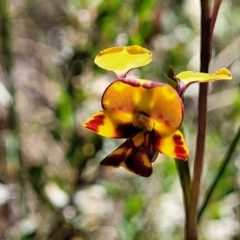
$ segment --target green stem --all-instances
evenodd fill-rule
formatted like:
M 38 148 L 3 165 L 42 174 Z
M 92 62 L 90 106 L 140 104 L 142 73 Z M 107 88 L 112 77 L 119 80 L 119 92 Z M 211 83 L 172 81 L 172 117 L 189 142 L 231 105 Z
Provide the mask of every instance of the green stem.
M 8 82 L 8 89 L 11 96 L 11 100 L 9 108 L 9 112 L 10 130 L 11 130 L 5 140 L 6 144 L 6 159 L 10 165 L 14 165 L 22 171 L 18 175 L 20 183 L 23 189 L 24 186 L 24 180 L 25 172 L 23 169 L 21 158 L 19 135 L 18 122 L 17 116 L 15 108 L 16 107 L 15 96 L 15 87 L 14 80 L 12 75 L 13 61 L 11 31 L 11 23 L 9 15 L 9 0 L 0 0 L 0 29 L 2 29 L 2 38 L 3 60 L 3 65 L 5 69 Z M 24 194 L 21 188 L 21 193 L 22 205 L 25 212 L 26 208 L 24 198 Z
M 4 48 L 3 47 L 4 62 L 5 68 L 8 75 L 10 74 L 11 70 L 12 63 L 11 46 L 9 27 L 9 23 L 8 10 L 8 1 L 6 0 L 0 0 L 0 13 L 1 19 L 2 37 L 2 45 Z
M 6 70 L 8 81 L 9 86 L 8 86 L 10 94 L 11 94 L 12 98 L 10 109 L 10 125 L 12 129 L 15 129 L 16 124 L 16 120 L 14 108 L 15 104 L 14 99 L 15 101 L 15 89 L 14 82 L 12 76 L 12 59 L 11 44 L 10 27 L 10 23 L 8 9 L 8 1 L 6 0 L 0 0 L 0 12 L 1 18 L 2 38 L 2 45 L 4 60 L 4 66 Z
M 221 177 L 225 171 L 227 166 L 230 161 L 233 154 L 240 139 L 240 127 L 239 127 L 225 155 L 223 160 L 219 171 L 217 175 L 207 191 L 203 202 L 200 208 L 198 215 L 198 222 L 200 222 L 201 217 L 206 208 L 213 193 Z
M 203 83 L 205 84 L 200 84 L 198 104 L 198 129 L 196 147 L 196 152 L 194 164 L 193 169 L 193 179 L 191 184 L 190 195 L 190 199 L 191 201 L 187 219 L 186 228 L 186 240 L 198 240 L 197 227 L 197 210 L 199 193 L 201 177 L 202 174 L 205 142 L 206 126 L 207 107 L 207 103 L 208 83 Z M 210 7 L 209 0 L 200 0 L 201 8 L 201 53 L 200 57 L 201 62 L 200 71 L 203 72 L 208 72 L 209 65 L 211 53 L 210 55 L 211 38 L 210 27 Z
M 175 159 L 175 163 L 178 171 L 180 182 L 183 193 L 183 197 L 185 209 L 185 215 L 186 217 L 188 212 L 190 201 L 190 184 L 191 180 L 190 177 L 190 173 L 188 161 L 184 161 L 180 159 Z

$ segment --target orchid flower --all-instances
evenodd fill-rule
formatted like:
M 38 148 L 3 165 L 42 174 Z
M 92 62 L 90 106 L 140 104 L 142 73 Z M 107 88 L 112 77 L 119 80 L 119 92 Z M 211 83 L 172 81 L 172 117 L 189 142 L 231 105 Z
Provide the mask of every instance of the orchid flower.
M 170 86 L 166 84 L 145 80 L 123 79 L 118 79 L 108 86 L 102 97 L 102 106 L 103 110 L 93 115 L 88 121 L 84 122 L 85 127 L 103 136 L 113 138 L 125 138 L 129 139 L 102 161 L 100 164 L 115 167 L 123 166 L 128 170 L 142 176 L 148 177 L 152 172 L 152 167 L 151 163 L 156 151 L 164 154 L 168 156 L 181 159 L 186 160 L 189 152 L 182 134 L 178 129 L 181 124 L 183 117 L 183 107 L 182 100 L 174 89 Z
M 154 162 L 158 153 L 177 159 L 187 160 L 189 152 L 183 134 L 179 131 L 184 115 L 184 109 L 182 99 L 182 94 L 191 83 L 200 82 L 206 82 L 216 80 L 231 79 L 231 74 L 229 70 L 225 69 L 221 69 L 214 74 L 200 73 L 187 71 L 178 74 L 172 78 L 177 84 L 175 88 L 167 84 L 143 79 L 131 79 L 126 77 L 127 73 L 132 69 L 146 65 L 152 60 L 152 53 L 143 47 L 135 46 L 122 46 L 109 48 L 100 52 L 95 59 L 95 63 L 102 68 L 115 73 L 117 78 L 114 82 L 109 85 L 103 94 L 101 101 L 102 106 L 102 110 L 93 115 L 90 119 L 84 122 L 83 126 L 92 131 L 105 137 L 114 138 L 126 138 L 127 140 L 114 151 L 102 160 L 100 164 L 113 167 L 123 167 L 129 171 L 144 177 L 150 176 L 152 172 L 152 162 Z

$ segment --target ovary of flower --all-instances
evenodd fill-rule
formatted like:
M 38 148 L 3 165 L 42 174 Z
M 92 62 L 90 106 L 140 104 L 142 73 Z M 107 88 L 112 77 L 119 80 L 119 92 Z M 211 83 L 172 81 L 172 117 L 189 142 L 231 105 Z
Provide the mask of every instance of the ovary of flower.
M 145 114 L 143 113 L 139 113 L 133 121 L 133 126 L 136 127 L 137 127 L 143 130 L 144 132 L 149 131 L 149 132 L 153 130 L 154 126 L 154 121 L 149 117 Z

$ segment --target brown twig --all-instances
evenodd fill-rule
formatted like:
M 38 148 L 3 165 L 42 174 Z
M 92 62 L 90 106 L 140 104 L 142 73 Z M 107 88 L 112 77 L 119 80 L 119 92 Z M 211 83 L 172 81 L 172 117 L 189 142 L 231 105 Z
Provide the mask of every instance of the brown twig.
M 197 231 L 197 211 L 200 188 L 201 177 L 204 163 L 204 159 L 205 137 L 206 133 L 207 117 L 207 103 L 208 83 L 204 83 L 200 84 L 198 104 L 198 129 L 196 147 L 196 151 L 194 164 L 193 171 L 193 179 L 191 184 L 190 195 L 190 205 L 189 212 L 187 217 L 186 232 L 186 240 L 198 240 Z M 209 64 L 211 56 L 211 44 L 213 32 L 221 3 L 221 0 L 215 0 L 212 13 L 210 11 L 210 5 L 209 0 L 200 0 L 201 8 L 201 44 L 200 67 L 200 71 L 208 73 L 209 68 Z
M 197 211 L 198 201 L 203 164 L 205 141 L 206 126 L 207 104 L 208 83 L 204 83 L 200 84 L 198 104 L 198 129 L 196 147 L 196 151 L 194 164 L 193 171 L 193 179 L 191 184 L 190 195 L 190 206 L 188 215 L 187 219 L 186 230 L 186 240 L 198 240 L 197 231 Z M 209 65 L 211 53 L 211 34 L 210 7 L 209 0 L 200 0 L 201 8 L 201 52 L 200 56 L 201 60 L 200 71 L 203 72 L 208 72 Z

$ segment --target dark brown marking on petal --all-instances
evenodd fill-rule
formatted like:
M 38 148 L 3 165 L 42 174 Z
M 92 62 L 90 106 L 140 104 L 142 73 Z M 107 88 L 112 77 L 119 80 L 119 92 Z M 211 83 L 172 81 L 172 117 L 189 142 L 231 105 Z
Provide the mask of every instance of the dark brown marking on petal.
M 87 128 L 95 132 L 98 132 L 99 126 L 100 126 L 104 124 L 104 115 L 98 115 L 93 118 L 93 119 L 86 123 L 86 128 Z
M 124 78 L 120 79 L 118 79 L 125 83 L 134 87 L 140 87 L 141 86 L 140 82 L 135 79 Z
M 148 145 L 150 144 L 149 139 L 149 138 L 146 133 L 146 136 L 143 141 L 140 147 L 135 147 L 134 142 L 132 138 L 130 138 L 124 142 L 121 146 L 114 151 L 104 159 L 102 160 L 100 164 L 102 165 L 114 167 L 118 167 L 122 166 L 131 172 L 141 176 L 146 177 L 150 176 L 152 172 L 151 158 L 153 157 L 152 148 Z
M 100 163 L 100 165 L 108 166 L 113 167 L 119 167 L 124 158 L 122 157 L 125 157 L 121 154 L 113 154 L 113 153 L 109 155 L 103 159 Z
M 154 143 L 154 145 L 159 146 L 161 143 L 161 136 L 157 131 L 153 131 L 154 134 L 152 134 L 152 143 Z
M 158 155 L 159 151 L 156 150 L 154 146 L 154 137 L 153 130 L 149 135 L 149 139 L 150 143 L 149 145 L 150 147 L 150 151 L 149 149 L 150 155 L 151 163 L 155 161 Z
M 148 149 L 140 147 L 139 149 L 137 148 L 133 148 L 130 155 L 129 155 L 125 161 L 125 164 L 128 169 L 136 174 L 137 174 L 144 177 L 149 177 L 152 173 L 152 168 Z
M 152 143 L 152 136 L 151 132 L 145 132 L 144 135 L 144 141 L 141 146 L 144 148 L 150 148 L 150 147 Z
M 125 123 L 123 124 L 119 124 L 115 130 L 116 130 L 117 134 L 117 135 L 121 135 L 122 138 L 128 138 L 134 135 L 139 132 L 139 129 L 135 127 L 134 127 L 132 123 Z
M 174 141 L 178 141 L 181 140 L 181 136 L 179 135 L 174 135 L 173 139 Z
M 127 140 L 123 143 L 116 149 L 106 157 L 100 162 L 100 165 L 102 165 L 114 167 L 119 167 L 120 165 L 126 158 L 128 151 L 132 146 L 132 144 Z
M 179 135 L 174 135 L 173 140 L 176 145 L 183 145 L 184 144 L 182 140 L 182 137 Z
M 146 177 L 150 176 L 152 173 L 152 164 L 151 166 L 152 151 L 150 139 L 150 135 L 149 133 L 145 133 L 144 135 L 144 139 L 140 147 L 135 147 L 133 140 L 131 139 L 127 140 L 132 144 L 131 150 L 128 154 L 124 162 L 126 167 L 127 168 L 131 171 L 141 176 Z

